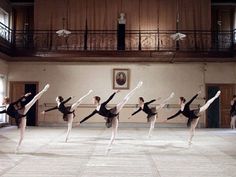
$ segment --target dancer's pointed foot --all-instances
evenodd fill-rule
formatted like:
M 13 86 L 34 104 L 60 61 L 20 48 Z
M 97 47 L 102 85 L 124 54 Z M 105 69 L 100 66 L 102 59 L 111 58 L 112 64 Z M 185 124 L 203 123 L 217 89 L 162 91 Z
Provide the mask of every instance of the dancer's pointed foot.
M 88 94 L 92 93 L 93 92 L 92 88 L 91 90 L 89 90 Z
M 220 96 L 221 92 L 220 89 L 216 94 L 215 96 L 216 98 Z
M 50 86 L 49 84 L 46 84 L 43 90 L 45 93 L 47 91 Z
M 188 146 L 191 147 L 192 143 L 191 141 L 188 141 Z
M 140 88 L 143 84 L 142 80 L 141 82 L 140 80 L 137 86 L 137 88 Z
M 173 98 L 175 94 L 174 93 L 173 91 L 170 96 L 170 98 Z

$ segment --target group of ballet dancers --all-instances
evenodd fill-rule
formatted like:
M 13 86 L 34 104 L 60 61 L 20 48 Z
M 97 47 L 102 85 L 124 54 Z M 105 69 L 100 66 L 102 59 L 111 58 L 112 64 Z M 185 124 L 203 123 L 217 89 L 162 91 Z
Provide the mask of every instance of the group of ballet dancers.
M 115 139 L 117 133 L 119 118 L 119 114 L 124 106 L 135 92 L 138 89 L 144 84 L 141 80 L 135 88 L 130 91 L 116 106 L 110 109 L 107 108 L 107 105 L 120 90 L 115 91 L 104 103 L 100 103 L 101 98 L 98 96 L 93 96 L 93 103 L 97 108 L 90 114 L 81 120 L 77 125 L 81 124 L 96 114 L 103 116 L 105 120 L 105 124 L 107 128 L 112 128 L 112 133 L 107 149 L 110 150 L 113 143 Z M 0 113 L 6 113 L 11 117 L 15 118 L 17 126 L 20 130 L 20 137 L 18 142 L 16 148 L 15 152 L 18 152 L 25 134 L 26 122 L 26 115 L 29 110 L 34 104 L 49 88 L 50 86 L 48 83 L 40 92 L 33 97 L 33 99 L 26 104 L 23 104 L 24 100 L 32 93 L 27 93 L 15 102 L 10 102 L 10 98 L 5 97 L 3 101 L 4 109 L 0 111 Z M 188 120 L 187 125 L 190 129 L 190 135 L 189 139 L 188 144 L 191 145 L 195 130 L 201 114 L 203 112 L 209 107 L 211 103 L 219 97 L 221 92 L 219 90 L 214 97 L 209 100 L 202 106 L 200 108 L 191 110 L 190 105 L 194 100 L 200 93 L 200 91 L 191 99 L 187 103 L 185 97 L 180 97 L 180 109 L 177 113 L 172 116 L 168 117 L 166 120 L 172 119 L 176 117 L 180 114 L 183 114 Z M 75 110 L 87 96 L 88 96 L 94 91 L 90 90 L 87 93 L 70 106 L 65 105 L 72 97 L 67 98 L 69 99 L 64 100 L 62 96 L 56 97 L 57 106 L 51 108 L 43 111 L 42 114 L 45 114 L 46 112 L 58 109 L 63 115 L 63 119 L 67 122 L 68 126 L 65 141 L 66 142 L 68 141 L 70 132 L 71 132 L 73 120 L 75 116 Z M 157 100 L 155 99 L 148 102 L 144 101 L 143 97 L 139 97 L 139 106 L 138 110 L 131 114 L 130 118 L 142 110 L 144 112 L 147 114 L 147 121 L 150 122 L 150 127 L 148 135 L 150 137 L 156 121 L 157 117 L 157 112 L 161 110 L 168 102 L 172 98 L 174 97 L 174 93 L 172 92 L 169 97 L 162 101 L 158 106 L 154 107 L 148 105 L 152 103 Z

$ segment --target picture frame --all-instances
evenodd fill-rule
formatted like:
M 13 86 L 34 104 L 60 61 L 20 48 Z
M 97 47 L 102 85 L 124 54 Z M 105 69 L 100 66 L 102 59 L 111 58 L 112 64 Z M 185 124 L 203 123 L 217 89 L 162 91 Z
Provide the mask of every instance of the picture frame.
M 121 89 L 126 90 L 124 89 L 129 89 L 130 85 L 130 69 L 124 68 L 114 68 L 113 71 L 113 89 Z

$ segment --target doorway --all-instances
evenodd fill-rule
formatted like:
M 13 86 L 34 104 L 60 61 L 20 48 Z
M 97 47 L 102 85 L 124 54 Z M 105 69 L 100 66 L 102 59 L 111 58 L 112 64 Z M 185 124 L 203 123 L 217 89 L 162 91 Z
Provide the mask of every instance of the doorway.
M 15 101 L 26 93 L 31 92 L 32 94 L 28 97 L 26 99 L 23 104 L 27 104 L 38 92 L 38 82 L 35 82 L 13 81 L 11 82 L 10 83 L 10 97 L 12 101 Z M 26 118 L 27 116 L 27 126 L 37 126 L 38 124 L 38 112 L 37 105 L 38 103 L 36 101 L 36 105 L 35 103 L 28 112 Z M 15 125 L 15 120 L 11 118 L 10 123 L 11 125 Z
M 206 84 L 206 91 L 207 95 L 206 96 L 207 100 L 208 100 L 214 96 L 218 90 L 221 90 L 221 94 L 220 98 L 219 98 L 213 102 L 206 112 L 206 127 L 209 128 L 229 128 L 230 126 L 230 119 L 231 121 L 230 114 L 230 102 L 232 98 L 232 97 L 235 93 L 235 85 L 233 84 Z

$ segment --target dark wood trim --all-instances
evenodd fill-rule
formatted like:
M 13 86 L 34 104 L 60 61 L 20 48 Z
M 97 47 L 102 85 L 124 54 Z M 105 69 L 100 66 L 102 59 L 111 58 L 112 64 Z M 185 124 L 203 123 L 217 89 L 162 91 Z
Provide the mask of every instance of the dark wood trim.
M 33 54 L 28 53 L 24 53 L 24 55 L 20 54 L 14 57 L 8 57 L 2 58 L 7 61 L 12 62 L 123 62 L 165 62 L 169 63 L 182 62 L 236 62 L 236 56 L 231 52 L 185 52 L 177 51 L 179 52 L 173 51 L 59 51 L 57 52 L 36 52 Z
M 227 83 L 223 84 L 217 83 L 206 83 L 205 86 L 205 93 L 206 93 L 205 97 L 208 98 L 208 87 L 211 86 L 216 86 L 220 88 L 222 86 L 233 86 L 235 91 L 236 91 L 235 88 L 236 90 L 236 84 L 232 83 L 228 83 L 227 85 Z M 205 115 L 205 127 L 208 127 L 208 122 L 207 115 Z M 222 109 L 221 111 L 222 107 L 221 109 L 221 104 L 218 106 L 220 107 L 220 121 L 221 121 L 221 115 Z M 221 126 L 221 122 L 220 122 L 220 126 Z M 221 100 L 220 102 L 221 103 Z

